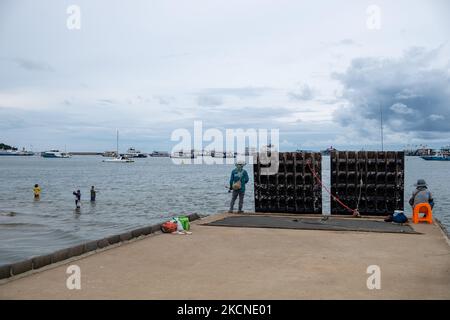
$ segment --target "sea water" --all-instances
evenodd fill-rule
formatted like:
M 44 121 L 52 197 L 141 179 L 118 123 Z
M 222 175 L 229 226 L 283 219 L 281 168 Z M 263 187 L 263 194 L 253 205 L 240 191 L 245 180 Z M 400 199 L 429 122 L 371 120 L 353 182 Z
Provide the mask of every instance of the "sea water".
M 67 159 L 52 159 L 37 157 L 0 157 L 0 265 L 48 253 L 77 244 L 168 220 L 174 216 L 191 213 L 212 214 L 228 210 L 231 195 L 227 189 L 230 174 L 234 166 L 221 164 L 211 165 L 175 165 L 170 158 L 154 158 L 138 159 L 133 163 L 104 163 L 101 156 L 75 156 Z M 409 215 L 409 206 L 407 202 L 418 178 L 423 178 L 428 182 L 435 199 L 434 216 L 440 218 L 446 226 L 450 227 L 450 196 L 449 190 L 450 162 L 425 161 L 417 157 L 406 157 L 405 197 L 405 213 Z M 251 165 L 246 165 L 250 180 L 245 191 L 244 211 L 254 211 L 253 186 L 253 171 Z M 330 157 L 323 157 L 322 174 L 325 184 L 329 186 L 330 169 Z M 72 192 L 79 189 L 82 193 L 81 210 L 75 210 L 75 201 Z M 330 208 L 329 195 L 323 189 L 323 212 L 329 214 Z M 33 187 L 37 182 L 42 190 L 39 202 L 33 199 Z M 90 187 L 94 185 L 97 192 L 96 202 L 90 203 Z

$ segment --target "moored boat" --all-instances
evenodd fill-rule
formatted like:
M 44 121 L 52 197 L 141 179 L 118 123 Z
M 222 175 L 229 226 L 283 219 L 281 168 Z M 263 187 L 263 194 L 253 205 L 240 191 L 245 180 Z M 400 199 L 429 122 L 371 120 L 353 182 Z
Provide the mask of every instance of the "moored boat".
M 69 158 L 71 157 L 70 154 L 69 154 L 65 152 L 61 152 L 58 150 L 55 149 L 53 150 L 46 151 L 41 153 L 41 157 L 48 158 Z
M 30 156 L 34 155 L 34 152 L 22 150 L 23 151 L 13 150 L 0 150 L 0 156 Z
M 422 159 L 429 161 L 450 161 L 450 156 L 440 153 L 439 154 L 428 156 L 421 156 Z
M 118 163 L 130 163 L 134 162 L 134 160 L 127 158 L 129 157 L 123 156 L 119 156 L 119 157 L 107 159 L 106 159 L 101 162 Z
M 141 152 L 141 151 L 134 149 L 136 148 L 130 147 L 127 151 L 125 155 L 130 158 L 147 158 L 147 154 Z
M 192 159 L 196 158 L 196 154 L 195 153 L 191 151 L 189 152 L 185 152 L 183 150 L 174 152 L 169 156 L 172 158 L 179 158 L 188 159 Z
M 149 155 L 152 157 L 168 157 L 170 156 L 168 152 L 164 151 L 154 151 Z
M 106 159 L 101 162 L 114 163 L 132 163 L 135 161 L 127 157 L 126 155 L 120 155 L 119 150 L 119 132 L 117 129 L 116 142 L 116 153 L 115 151 L 116 156 L 113 158 Z

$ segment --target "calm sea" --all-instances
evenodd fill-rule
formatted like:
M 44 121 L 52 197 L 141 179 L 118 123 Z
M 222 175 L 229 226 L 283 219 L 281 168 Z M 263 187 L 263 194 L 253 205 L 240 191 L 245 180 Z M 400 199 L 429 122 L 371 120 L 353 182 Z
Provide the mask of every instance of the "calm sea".
M 102 157 L 92 156 L 75 156 L 69 159 L 47 159 L 39 157 L 0 157 L 0 265 L 18 261 L 34 256 L 43 254 L 80 243 L 163 221 L 176 215 L 193 213 L 212 214 L 227 210 L 230 197 L 226 187 L 233 165 L 176 165 L 168 158 L 157 158 L 137 159 L 135 163 L 129 164 L 103 163 Z M 413 184 L 419 178 L 426 179 L 434 195 L 436 204 L 434 213 L 446 226 L 450 228 L 450 195 L 449 191 L 450 162 L 437 162 L 425 161 L 416 157 L 407 157 L 406 165 L 405 198 L 406 202 L 413 189 Z M 243 210 L 254 211 L 252 176 L 252 167 L 246 166 L 250 177 Z M 82 191 L 82 203 L 79 215 L 75 209 L 73 191 L 78 189 Z M 329 157 L 323 157 L 323 181 L 329 181 Z M 32 190 L 36 182 L 42 187 L 41 199 L 34 202 Z M 96 203 L 89 203 L 89 189 L 93 184 L 98 191 Z M 329 212 L 329 196 L 324 192 L 324 212 Z

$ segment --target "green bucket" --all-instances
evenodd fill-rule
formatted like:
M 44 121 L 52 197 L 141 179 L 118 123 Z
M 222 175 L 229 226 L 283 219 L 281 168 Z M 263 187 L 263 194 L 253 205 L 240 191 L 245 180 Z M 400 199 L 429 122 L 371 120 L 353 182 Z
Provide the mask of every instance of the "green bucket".
M 190 227 L 190 225 L 189 218 L 185 216 L 179 216 L 178 219 L 181 223 L 183 227 L 183 228 L 185 231 L 189 231 Z

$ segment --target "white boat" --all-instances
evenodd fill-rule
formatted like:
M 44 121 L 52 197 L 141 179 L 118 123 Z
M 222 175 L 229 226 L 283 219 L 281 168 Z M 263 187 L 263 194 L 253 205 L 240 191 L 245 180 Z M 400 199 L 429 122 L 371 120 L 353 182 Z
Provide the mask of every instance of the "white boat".
M 68 153 L 64 152 L 59 152 L 61 151 L 55 149 L 53 150 L 46 151 L 41 153 L 41 157 L 48 158 L 69 158 L 71 157 Z
M 149 155 L 152 157 L 168 157 L 170 156 L 168 152 L 164 151 L 154 151 Z
M 218 151 L 220 152 L 215 151 L 213 155 L 212 153 L 212 157 L 217 158 L 234 158 L 237 156 L 232 152 L 224 152 Z
M 192 152 L 185 152 L 181 150 L 182 151 L 178 151 L 174 152 L 171 154 L 170 155 L 171 158 L 177 158 L 188 159 L 192 159 L 196 158 L 196 154 L 195 153 L 191 151 Z
M 102 162 L 120 163 L 130 163 L 134 162 L 134 160 L 127 158 L 129 157 L 123 156 L 119 156 L 119 157 L 107 159 L 103 160 Z
M 142 151 L 137 150 L 132 147 L 130 147 L 127 151 L 125 155 L 130 158 L 147 158 L 147 154 L 140 152 Z
M 23 150 L 22 151 L 14 150 L 6 150 L 0 149 L 0 156 L 30 156 L 34 155 L 34 152 L 27 151 Z
M 131 163 L 135 161 L 129 158 L 125 155 L 120 155 L 119 152 L 119 132 L 117 129 L 116 148 L 116 157 L 103 160 L 102 162 L 115 163 Z

